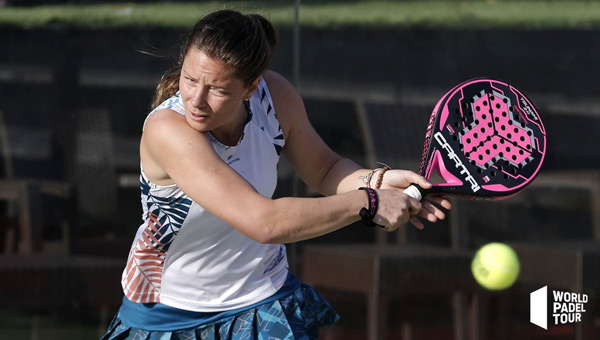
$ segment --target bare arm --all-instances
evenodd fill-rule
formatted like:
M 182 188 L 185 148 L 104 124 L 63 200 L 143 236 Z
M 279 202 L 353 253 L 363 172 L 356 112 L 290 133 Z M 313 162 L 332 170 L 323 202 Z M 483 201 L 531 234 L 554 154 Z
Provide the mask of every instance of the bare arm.
M 278 74 L 271 72 L 267 72 L 264 77 L 268 84 L 271 92 L 278 117 L 286 136 L 286 146 L 284 150 L 284 155 L 290 162 L 296 172 L 305 183 L 314 190 L 324 195 L 333 195 L 353 191 L 362 186 L 366 186 L 361 177 L 367 175 L 372 169 L 364 169 L 354 162 L 335 153 L 325 144 L 309 122 L 304 105 L 300 97 L 290 84 Z M 394 230 L 394 221 L 398 218 L 397 214 L 405 215 L 408 210 L 432 222 L 445 218 L 445 214 L 435 205 L 428 201 L 423 204 L 402 194 L 403 190 L 411 184 L 416 183 L 425 188 L 429 188 L 430 184 L 422 177 L 411 171 L 391 170 L 385 174 L 382 188 L 396 190 L 383 190 L 379 193 L 380 197 L 380 212 L 376 219 L 377 223 L 389 226 L 388 230 Z M 451 207 L 449 201 L 437 198 L 433 202 L 447 209 Z M 409 219 L 417 228 L 422 229 L 424 225 L 414 216 Z M 377 173 L 370 183 L 374 187 Z M 401 219 L 406 222 L 407 217 L 402 215 Z
M 307 116 L 303 101 L 291 84 L 281 76 L 273 72 L 267 72 L 264 76 L 270 90 L 279 121 L 286 137 L 286 143 L 283 153 L 301 179 L 312 189 L 326 196 L 352 191 L 361 186 L 360 174 L 369 172 L 351 160 L 342 157 L 333 151 L 321 138 L 310 123 Z
M 171 110 L 162 110 L 155 113 L 147 120 L 140 147 L 141 160 L 146 174 L 154 184 L 166 185 L 175 183 L 197 203 L 248 237 L 262 243 L 287 243 L 316 237 L 337 230 L 358 220 L 360 209 L 369 205 L 365 193 L 356 189 L 363 184 L 358 175 L 368 173 L 356 164 L 335 154 L 321 139 L 309 123 L 301 100 L 291 85 L 280 76 L 270 72 L 264 75 L 271 91 L 276 111 L 286 137 L 284 153 L 302 179 L 310 186 L 327 197 L 315 198 L 295 198 L 289 197 L 273 200 L 262 196 L 242 177 L 219 158 L 206 134 L 193 129 L 187 123 L 185 117 Z M 379 211 L 374 222 L 385 225 L 390 232 L 408 221 L 411 215 L 421 211 L 421 203 L 405 195 L 399 190 L 381 190 Z
M 148 119 L 142 138 L 140 150 L 142 161 L 146 174 L 154 183 L 164 185 L 175 183 L 196 202 L 250 238 L 263 243 L 285 243 L 316 237 L 337 230 L 359 219 L 358 214 L 359 210 L 368 204 L 366 196 L 363 192 L 356 191 L 337 196 L 317 198 L 284 198 L 273 200 L 264 197 L 255 191 L 253 187 L 218 157 L 206 135 L 191 128 L 182 116 L 170 110 L 162 110 L 154 114 Z

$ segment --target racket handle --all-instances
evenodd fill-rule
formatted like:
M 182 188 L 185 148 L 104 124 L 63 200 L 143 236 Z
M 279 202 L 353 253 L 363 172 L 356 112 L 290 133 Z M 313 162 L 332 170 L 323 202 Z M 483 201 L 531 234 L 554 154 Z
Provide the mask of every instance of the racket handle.
M 424 194 L 424 189 L 419 186 L 415 184 L 413 184 L 403 191 L 403 193 L 407 195 L 420 201 L 423 198 Z

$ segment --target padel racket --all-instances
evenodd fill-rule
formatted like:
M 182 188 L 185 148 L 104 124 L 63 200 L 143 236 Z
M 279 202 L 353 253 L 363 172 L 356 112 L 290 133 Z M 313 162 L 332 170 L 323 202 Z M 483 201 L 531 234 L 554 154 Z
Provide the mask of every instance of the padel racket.
M 546 132 L 538 113 L 531 100 L 515 87 L 501 80 L 485 78 L 466 80 L 449 91 L 438 101 L 431 115 L 427 129 L 419 173 L 430 181 L 435 170 L 443 181 L 426 190 L 415 185 L 406 188 L 405 193 L 420 200 L 427 195 L 452 196 L 473 199 L 500 199 L 512 196 L 520 191 L 534 179 L 542 165 L 546 149 Z

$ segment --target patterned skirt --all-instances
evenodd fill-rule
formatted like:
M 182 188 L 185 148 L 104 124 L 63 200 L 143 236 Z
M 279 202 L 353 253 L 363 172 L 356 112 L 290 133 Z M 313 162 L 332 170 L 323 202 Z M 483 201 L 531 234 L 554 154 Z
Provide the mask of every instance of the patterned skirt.
M 122 323 L 117 314 L 109 326 L 108 331 L 100 340 L 173 340 L 177 339 L 194 340 L 252 340 L 256 339 L 265 340 L 275 339 L 306 340 L 318 339 L 319 328 L 323 326 L 329 326 L 340 318 L 330 305 L 318 292 L 308 285 L 302 284 L 294 292 L 282 298 L 246 310 L 239 313 L 193 329 L 170 331 L 149 331 L 132 328 Z

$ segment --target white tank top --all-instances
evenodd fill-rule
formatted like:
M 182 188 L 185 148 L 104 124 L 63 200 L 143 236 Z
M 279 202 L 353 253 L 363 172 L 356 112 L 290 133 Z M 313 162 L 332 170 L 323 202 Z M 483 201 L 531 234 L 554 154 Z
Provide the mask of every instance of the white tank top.
M 131 301 L 141 303 L 158 303 L 182 309 L 201 312 L 212 312 L 241 308 L 260 301 L 274 294 L 285 282 L 288 270 L 285 246 L 277 244 L 271 245 L 261 244 L 247 237 L 193 201 L 175 185 L 163 186 L 152 184 L 145 176 L 142 169 L 140 178 L 141 184 L 144 223 L 140 226 L 134 240 L 122 278 L 122 284 L 125 295 Z M 261 195 L 271 198 L 277 183 L 277 163 L 285 141 L 274 110 L 271 97 L 265 82 L 261 80 L 258 89 L 249 101 L 250 119 L 245 126 L 243 135 L 238 145 L 232 147 L 223 145 L 210 136 L 215 150 L 224 161 L 248 181 Z M 180 95 L 176 94 L 151 112 L 167 108 L 185 115 Z

